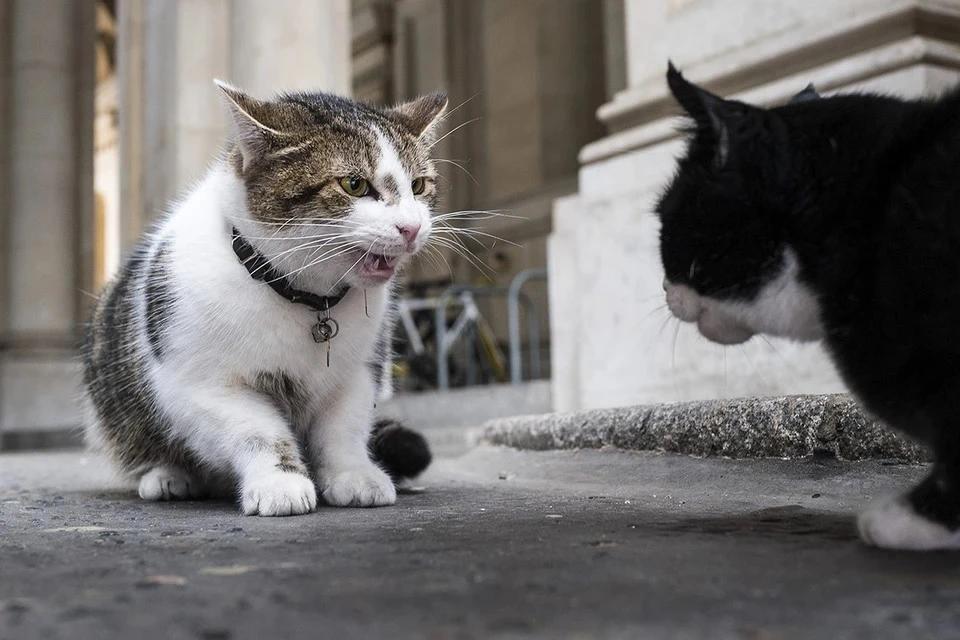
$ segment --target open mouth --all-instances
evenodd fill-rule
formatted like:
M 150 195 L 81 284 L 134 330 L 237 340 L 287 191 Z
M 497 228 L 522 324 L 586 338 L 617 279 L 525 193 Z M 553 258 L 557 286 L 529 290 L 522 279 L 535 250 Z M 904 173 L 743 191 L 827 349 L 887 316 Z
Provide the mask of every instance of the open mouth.
M 367 253 L 363 260 L 361 271 L 363 275 L 376 278 L 389 278 L 395 273 L 396 267 L 399 260 L 399 256 L 386 256 L 381 254 Z

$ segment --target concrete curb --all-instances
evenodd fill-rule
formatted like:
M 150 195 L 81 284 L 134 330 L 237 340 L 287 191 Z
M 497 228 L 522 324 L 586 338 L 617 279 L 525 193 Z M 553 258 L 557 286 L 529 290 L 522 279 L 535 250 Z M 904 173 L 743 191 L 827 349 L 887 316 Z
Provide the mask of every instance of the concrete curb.
M 734 458 L 797 458 L 824 452 L 843 460 L 888 459 L 908 463 L 928 462 L 929 456 L 925 449 L 895 433 L 865 414 L 848 395 L 811 395 L 708 401 L 595 410 L 566 414 L 551 414 L 497 419 L 485 423 L 482 442 L 529 450 L 540 450 L 613 447 L 626 450 L 651 450 L 702 456 L 718 456 Z

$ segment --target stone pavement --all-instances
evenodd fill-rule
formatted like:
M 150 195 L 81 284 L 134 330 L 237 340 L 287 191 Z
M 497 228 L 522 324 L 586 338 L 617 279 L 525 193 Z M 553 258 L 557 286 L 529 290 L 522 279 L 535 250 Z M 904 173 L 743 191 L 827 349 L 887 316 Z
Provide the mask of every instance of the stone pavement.
M 865 500 L 903 488 L 924 473 L 922 466 L 896 465 L 880 461 L 840 462 L 822 455 L 793 461 L 702 459 L 666 454 L 584 451 L 526 452 L 482 446 L 459 458 L 439 460 L 420 483 L 424 490 L 403 495 L 395 507 L 368 510 L 323 508 L 310 516 L 275 519 L 242 517 L 231 504 L 212 502 L 145 504 L 113 481 L 98 460 L 79 453 L 0 455 L 0 640 L 99 639 L 479 638 L 822 639 L 960 638 L 960 554 L 915 554 L 884 552 L 863 547 L 856 539 L 851 515 Z

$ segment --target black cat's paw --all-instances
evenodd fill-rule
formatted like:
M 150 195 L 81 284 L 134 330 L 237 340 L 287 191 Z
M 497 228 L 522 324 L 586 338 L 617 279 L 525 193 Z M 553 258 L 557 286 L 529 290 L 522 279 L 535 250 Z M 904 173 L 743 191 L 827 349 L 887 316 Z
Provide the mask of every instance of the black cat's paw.
M 943 525 L 918 515 L 904 495 L 877 501 L 859 515 L 857 524 L 861 539 L 868 545 L 886 549 L 921 551 L 953 549 L 960 549 L 960 530 L 952 531 Z

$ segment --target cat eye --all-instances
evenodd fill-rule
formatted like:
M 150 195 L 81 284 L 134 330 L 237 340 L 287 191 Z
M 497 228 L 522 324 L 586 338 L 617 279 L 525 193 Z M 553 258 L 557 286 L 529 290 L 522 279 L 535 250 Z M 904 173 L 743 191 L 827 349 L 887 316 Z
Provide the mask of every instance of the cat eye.
M 412 189 L 414 195 L 421 195 L 425 190 L 426 186 L 426 182 L 425 178 L 421 177 L 413 180 L 411 185 Z
M 368 195 L 370 191 L 370 187 L 367 180 L 356 176 L 346 177 L 340 178 L 339 183 L 342 189 L 349 195 L 355 197 L 362 197 Z

